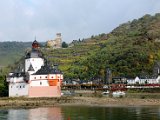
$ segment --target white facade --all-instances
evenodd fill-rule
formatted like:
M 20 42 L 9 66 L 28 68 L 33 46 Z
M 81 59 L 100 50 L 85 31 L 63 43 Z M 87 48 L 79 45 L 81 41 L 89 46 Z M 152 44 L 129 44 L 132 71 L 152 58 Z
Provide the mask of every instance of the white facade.
M 28 96 L 28 90 L 29 84 L 27 83 L 10 83 L 9 86 L 9 96 L 11 97 L 24 96 Z
M 48 74 L 44 75 L 29 75 L 29 79 L 25 82 L 24 77 L 9 77 L 7 78 L 7 82 L 9 82 L 9 97 L 14 97 L 25 96 L 29 96 L 29 92 L 30 88 L 37 87 L 50 87 L 49 81 L 55 81 L 57 87 L 60 87 L 61 83 L 62 78 L 63 80 L 63 75 L 61 74 Z
M 160 84 L 160 76 L 157 77 L 159 78 L 153 79 L 141 79 L 138 77 L 134 78 L 136 79 L 131 80 L 127 80 L 127 84 L 133 85 L 138 83 L 139 84 Z
M 7 82 L 14 83 L 18 83 L 16 82 L 20 83 L 18 82 L 24 82 L 24 77 L 8 77 L 7 80 Z
M 31 81 L 30 84 L 31 87 L 38 86 L 49 86 L 48 81 L 49 80 L 33 80 L 35 81 Z
M 47 75 L 30 75 L 30 79 L 29 80 L 30 86 L 50 86 L 48 80 L 54 80 L 52 79 L 57 80 L 60 82 L 61 82 L 62 81 L 59 81 L 63 79 L 63 75 L 59 74 L 49 74 Z M 56 86 L 60 86 L 60 83 L 59 84 Z
M 30 59 L 26 59 L 25 62 L 25 72 L 28 72 L 28 70 L 31 64 L 33 66 L 34 72 L 37 72 L 41 67 L 42 66 L 44 65 L 44 59 L 40 58 L 28 58 Z

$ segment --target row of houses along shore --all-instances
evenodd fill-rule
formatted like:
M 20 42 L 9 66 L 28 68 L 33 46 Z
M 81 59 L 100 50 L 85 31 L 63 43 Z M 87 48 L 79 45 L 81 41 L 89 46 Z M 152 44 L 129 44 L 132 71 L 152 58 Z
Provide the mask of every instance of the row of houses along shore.
M 124 77 L 115 77 L 111 78 L 111 80 L 106 81 L 99 79 L 91 80 L 87 81 L 85 80 L 83 81 L 78 79 L 76 80 L 77 79 L 71 80 L 65 80 L 64 78 L 62 85 L 63 83 L 63 89 L 96 89 L 103 90 L 110 89 L 111 91 L 115 91 L 119 90 L 126 91 L 128 89 L 145 89 L 143 88 L 149 89 L 156 88 L 160 88 L 160 75 L 159 75 L 156 77 L 151 78 L 143 77 L 144 78 L 138 77 L 138 76 L 133 79 L 129 79 Z

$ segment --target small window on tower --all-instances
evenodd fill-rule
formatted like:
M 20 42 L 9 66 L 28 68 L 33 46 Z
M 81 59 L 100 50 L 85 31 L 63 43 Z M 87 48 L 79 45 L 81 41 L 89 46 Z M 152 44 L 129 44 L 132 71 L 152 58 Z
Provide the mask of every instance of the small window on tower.
M 40 85 L 42 85 L 42 82 L 40 82 Z
M 20 87 L 21 89 L 21 86 Z
M 25 88 L 25 85 L 23 85 L 23 88 Z
M 36 79 L 36 77 L 33 78 Z

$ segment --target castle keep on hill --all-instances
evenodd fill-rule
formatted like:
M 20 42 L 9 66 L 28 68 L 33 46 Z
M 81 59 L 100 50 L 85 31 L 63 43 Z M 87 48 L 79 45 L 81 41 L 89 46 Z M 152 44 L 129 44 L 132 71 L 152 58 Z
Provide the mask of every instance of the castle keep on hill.
M 35 40 L 32 44 L 32 50 L 26 54 L 25 59 L 24 72 L 19 72 L 9 73 L 9 75 L 7 77 L 7 81 L 9 84 L 9 97 L 17 97 L 21 96 L 34 97 L 60 97 L 61 95 L 61 83 L 63 79 L 63 75 L 61 71 L 58 70 L 57 66 L 52 67 L 48 65 L 44 58 L 39 50 L 39 45 L 37 41 Z
M 53 40 L 48 40 L 46 44 L 48 48 L 49 47 L 55 49 L 63 47 L 62 46 L 62 42 L 61 33 L 57 33 L 56 36 L 57 37 Z

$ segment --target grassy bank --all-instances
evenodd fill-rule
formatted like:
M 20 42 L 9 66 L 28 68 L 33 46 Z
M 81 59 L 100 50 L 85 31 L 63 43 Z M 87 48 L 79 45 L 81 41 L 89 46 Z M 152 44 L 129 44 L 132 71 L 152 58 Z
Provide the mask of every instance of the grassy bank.
M 6 108 L 4 107 L 9 107 L 28 108 L 33 107 L 31 108 L 35 107 L 46 106 L 52 106 L 56 105 L 60 103 L 65 103 L 63 102 L 71 101 L 71 98 L 64 97 L 63 99 L 63 97 L 59 98 L 30 98 L 22 97 L 18 97 L 10 98 L 6 97 L 4 98 L 0 98 L 0 107 Z
M 121 98 L 115 98 L 103 96 L 83 96 L 65 96 L 58 98 L 27 98 L 23 97 L 15 98 L 10 98 L 6 97 L 4 98 L 0 98 L 0 107 L 3 108 L 26 108 L 43 107 L 53 106 L 68 105 L 81 105 L 98 106 L 139 106 L 143 105 L 148 106 L 157 105 L 155 106 L 160 106 L 160 99 L 148 97 L 151 95 L 142 94 L 146 97 L 141 97 L 141 95 L 137 94 L 137 97 L 132 97 L 136 95 L 130 94 L 125 97 Z M 159 95 L 158 93 L 157 96 Z

